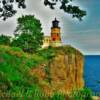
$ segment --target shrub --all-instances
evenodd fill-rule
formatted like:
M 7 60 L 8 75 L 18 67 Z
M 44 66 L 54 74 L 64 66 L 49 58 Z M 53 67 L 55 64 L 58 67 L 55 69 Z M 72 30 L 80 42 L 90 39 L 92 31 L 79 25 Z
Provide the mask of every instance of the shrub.
M 86 88 L 83 89 L 79 90 L 77 90 L 73 91 L 71 95 L 72 100 L 92 100 L 92 91 L 90 89 Z
M 65 95 L 61 94 L 62 93 L 55 92 L 52 98 L 50 99 L 53 100 L 66 100 L 66 99 Z

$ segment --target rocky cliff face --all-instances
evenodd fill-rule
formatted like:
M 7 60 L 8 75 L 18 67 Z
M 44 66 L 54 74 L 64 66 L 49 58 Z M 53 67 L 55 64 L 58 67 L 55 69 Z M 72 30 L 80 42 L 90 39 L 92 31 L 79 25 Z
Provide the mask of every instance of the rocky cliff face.
M 81 54 L 77 52 L 75 53 L 77 54 L 70 54 L 70 55 L 63 53 L 65 54 L 59 54 L 55 57 L 50 65 L 51 79 L 52 79 L 51 82 L 53 88 L 54 86 L 55 90 L 60 90 L 60 91 L 65 93 L 71 91 L 73 89 L 78 88 L 82 88 L 84 86 L 83 75 L 83 58 Z
M 63 46 L 65 47 L 61 47 L 53 48 L 52 52 L 50 52 L 50 54 L 54 53 L 54 56 L 48 59 L 47 63 L 44 64 L 39 66 L 38 68 L 33 68 L 31 74 L 33 75 L 37 75 L 37 76 L 39 80 L 40 85 L 43 89 L 45 92 L 46 93 L 50 94 L 55 91 L 58 91 L 62 93 L 66 94 L 70 92 L 74 89 L 79 89 L 84 87 L 83 70 L 84 62 L 84 58 L 82 54 L 77 50 L 69 46 Z

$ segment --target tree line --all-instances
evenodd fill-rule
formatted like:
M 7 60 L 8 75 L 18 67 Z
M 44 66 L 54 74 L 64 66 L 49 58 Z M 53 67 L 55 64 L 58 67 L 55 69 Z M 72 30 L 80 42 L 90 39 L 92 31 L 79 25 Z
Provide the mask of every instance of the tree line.
M 36 19 L 35 16 L 31 15 L 26 15 L 24 16 L 23 16 L 17 19 L 17 26 L 15 31 L 14 32 L 14 38 L 10 37 L 11 36 L 1 35 L 0 38 L 0 45 L 5 45 L 17 47 L 21 48 L 23 51 L 31 53 L 35 52 L 39 49 L 40 49 L 43 43 L 43 34 L 41 25 L 40 20 Z

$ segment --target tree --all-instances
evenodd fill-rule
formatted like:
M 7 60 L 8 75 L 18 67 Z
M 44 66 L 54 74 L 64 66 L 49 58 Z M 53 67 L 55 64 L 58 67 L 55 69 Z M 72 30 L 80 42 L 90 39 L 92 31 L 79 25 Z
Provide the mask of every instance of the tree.
M 52 9 L 54 9 L 58 2 L 60 2 L 60 4 L 61 4 L 59 8 L 65 12 L 65 13 L 72 14 L 72 17 L 75 18 L 79 18 L 77 19 L 82 20 L 82 18 L 86 15 L 86 11 L 81 10 L 78 6 L 73 6 L 69 4 L 69 3 L 73 1 L 74 0 L 44 0 L 44 5 L 47 6 L 47 5 Z M 5 20 L 10 17 L 11 17 L 16 14 L 17 10 L 15 10 L 14 5 L 17 5 L 18 8 L 24 8 L 22 9 L 26 8 L 25 1 L 26 0 L 0 0 L 0 17 L 3 17 L 3 20 Z
M 36 52 L 41 46 L 43 43 L 43 33 L 41 32 L 42 30 L 40 21 L 36 19 L 33 15 L 25 15 L 27 16 L 23 16 L 19 18 L 18 19 L 18 25 L 15 31 L 15 34 L 17 34 L 15 37 L 15 38 L 12 43 L 11 45 L 14 46 L 19 47 L 25 51 L 28 52 L 33 53 L 31 52 Z
M 48 5 L 51 9 L 55 9 L 55 4 L 56 6 L 59 1 L 61 5 L 58 7 L 66 13 L 71 14 L 72 14 L 72 17 L 75 18 L 79 19 L 81 21 L 84 16 L 86 15 L 86 11 L 81 10 L 78 6 L 73 6 L 70 4 L 68 4 L 74 0 L 44 0 L 44 3 L 46 7 Z
M 13 16 L 14 15 L 16 15 L 14 14 L 18 11 L 16 9 L 15 11 L 14 4 L 17 4 L 18 8 L 24 8 L 22 9 L 26 8 L 25 1 L 26 0 L 0 0 L 0 17 L 3 17 L 3 20 L 7 20 L 6 19 Z
M 0 38 L 0 45 L 10 45 L 10 37 L 9 36 L 1 35 Z

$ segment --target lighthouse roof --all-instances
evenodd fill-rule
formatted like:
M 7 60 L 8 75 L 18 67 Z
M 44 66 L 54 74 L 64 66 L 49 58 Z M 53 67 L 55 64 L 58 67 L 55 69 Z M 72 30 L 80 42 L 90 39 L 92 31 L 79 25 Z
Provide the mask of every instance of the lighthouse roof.
M 59 25 L 59 21 L 55 18 L 54 22 L 53 20 L 52 23 L 52 28 L 57 27 L 58 29 Z
M 52 22 L 59 22 L 56 17 L 55 20 Z

